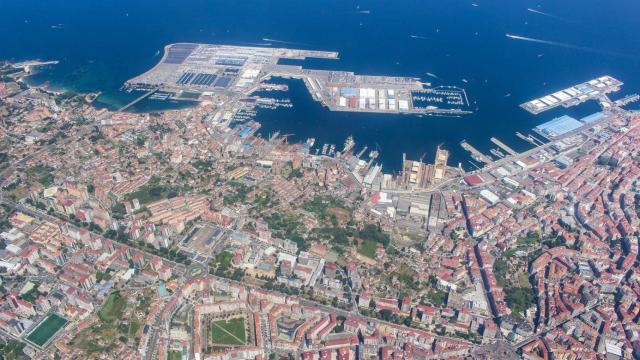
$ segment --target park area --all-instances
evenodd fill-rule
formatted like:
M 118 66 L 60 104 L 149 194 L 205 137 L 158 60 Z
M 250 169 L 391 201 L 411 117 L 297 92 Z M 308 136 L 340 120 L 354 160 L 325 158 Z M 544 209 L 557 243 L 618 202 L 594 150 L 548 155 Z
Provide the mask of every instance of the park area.
M 106 301 L 98 313 L 99 318 L 106 323 L 113 323 L 117 321 L 121 316 L 127 305 L 126 300 L 119 292 L 112 292 L 108 297 Z
M 69 322 L 65 319 L 55 314 L 50 314 L 35 328 L 30 332 L 26 338 L 27 341 L 37 346 L 37 347 L 41 347 L 45 344 L 62 328 Z
M 97 320 L 90 326 L 77 333 L 69 344 L 84 352 L 84 358 L 95 358 L 95 354 L 102 353 L 109 350 L 119 343 L 138 343 L 142 334 L 145 314 L 148 313 L 152 298 L 157 291 L 156 287 L 149 287 L 142 292 L 133 294 L 125 291 L 115 291 L 109 294 L 97 314 Z M 143 314 L 140 318 L 137 314 Z
M 370 240 L 364 240 L 358 250 L 358 252 L 362 255 L 375 260 L 375 256 L 377 247 L 377 242 Z
M 246 341 L 245 320 L 242 318 L 235 318 L 227 320 L 218 320 L 210 323 L 210 332 L 213 344 L 222 345 L 245 345 Z

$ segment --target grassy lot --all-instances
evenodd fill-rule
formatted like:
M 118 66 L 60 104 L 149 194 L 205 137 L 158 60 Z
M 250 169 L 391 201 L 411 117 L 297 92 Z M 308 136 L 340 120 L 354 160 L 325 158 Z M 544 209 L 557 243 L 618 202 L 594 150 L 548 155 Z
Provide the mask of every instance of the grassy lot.
M 377 242 L 376 242 L 372 240 L 366 240 L 364 241 L 363 241 L 358 251 L 361 255 L 374 259 L 375 257 L 376 250 L 377 246 Z
M 237 345 L 244 345 L 246 342 L 246 336 L 244 323 L 244 319 L 240 318 L 235 318 L 227 321 L 223 320 L 212 322 L 210 331 L 212 338 L 212 342 L 216 344 Z
M 28 335 L 26 339 L 30 342 L 40 347 L 44 345 L 47 341 L 57 333 L 62 327 L 68 323 L 67 320 L 55 314 L 51 314 L 36 328 Z
M 168 360 L 181 360 L 181 352 L 179 351 L 173 350 L 169 350 L 168 355 Z
M 387 271 L 383 276 L 385 282 L 390 286 L 394 287 L 403 294 L 411 294 L 415 292 L 420 290 L 421 286 L 418 280 L 418 276 L 417 272 L 407 265 L 403 264 L 391 272 Z
M 88 354 L 100 353 L 106 351 L 111 345 L 117 336 L 117 329 L 113 327 L 100 325 L 96 325 L 77 333 L 71 343 L 74 346 Z
M 425 297 L 430 302 L 435 306 L 439 307 L 445 304 L 447 297 L 447 293 L 441 290 L 434 288 L 429 291 Z
M 529 272 L 523 272 L 518 274 L 518 286 L 520 287 L 527 288 L 531 288 L 532 285 L 531 284 L 529 280 L 528 273 Z
M 139 335 L 142 324 L 141 320 L 134 315 L 137 311 L 147 313 L 150 302 L 150 298 L 147 294 L 152 293 L 154 289 L 149 289 L 143 294 L 138 295 L 137 302 L 135 306 L 128 303 L 127 298 L 123 296 L 123 293 L 117 291 L 113 292 L 109 295 L 97 314 L 100 321 L 88 328 L 76 334 L 70 344 L 83 351 L 88 358 L 95 358 L 96 354 L 103 353 L 114 347 L 118 341 L 124 342 L 131 338 L 136 344 L 139 340 Z M 124 312 L 131 313 L 131 317 L 127 320 L 128 316 Z
M 25 359 L 22 349 L 26 346 L 23 342 L 13 340 L 0 340 L 0 358 L 10 360 Z
M 113 323 L 121 318 L 122 314 L 126 307 L 126 299 L 118 292 L 112 292 L 109 296 L 104 304 L 98 313 L 99 318 L 104 322 L 109 323 Z
M 136 335 L 139 329 L 141 324 L 139 322 L 135 317 L 136 316 L 132 316 L 132 320 L 129 327 L 128 334 L 129 337 L 134 338 Z
M 328 216 L 332 214 L 339 218 L 341 216 L 350 216 L 350 212 L 348 211 L 345 212 L 339 211 L 339 209 L 346 210 L 344 203 L 341 199 L 335 197 L 329 196 L 315 196 L 312 200 L 305 202 L 302 206 L 303 209 L 309 212 L 314 213 L 322 220 L 323 220 Z M 327 210 L 332 209 L 331 212 Z
M 145 204 L 168 198 L 172 198 L 178 195 L 179 189 L 176 187 L 168 185 L 144 185 L 134 192 L 128 194 L 124 197 L 128 200 L 132 199 L 137 198 L 141 204 Z
M 38 181 L 42 186 L 48 187 L 52 183 L 54 179 L 52 174 L 53 168 L 43 165 L 36 165 L 31 167 L 26 170 L 26 174 L 29 179 L 34 179 Z
M 506 297 L 505 298 L 507 304 L 512 311 L 511 315 L 514 319 L 519 320 L 523 319 L 525 315 L 526 310 L 534 304 L 534 298 L 530 288 L 524 288 L 506 287 L 505 290 Z
M 350 220 L 351 216 L 351 211 L 348 210 L 343 208 L 335 207 L 329 207 L 326 209 L 326 213 L 329 218 L 335 218 L 337 223 L 340 224 L 344 224 L 348 222 Z

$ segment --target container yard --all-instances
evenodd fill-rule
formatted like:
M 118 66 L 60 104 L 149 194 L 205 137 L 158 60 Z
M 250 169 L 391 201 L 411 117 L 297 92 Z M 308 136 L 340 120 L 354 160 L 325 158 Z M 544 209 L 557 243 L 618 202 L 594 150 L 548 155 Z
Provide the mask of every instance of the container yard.
M 562 105 L 566 108 L 577 105 L 589 100 L 598 99 L 603 95 L 613 92 L 618 91 L 623 84 L 622 82 L 610 76 L 604 76 L 576 85 L 543 97 L 538 98 L 522 104 L 520 106 L 529 112 L 535 115 Z
M 353 72 L 305 69 L 300 66 L 279 64 L 280 59 L 294 59 L 301 60 L 309 58 L 338 59 L 338 53 L 332 52 L 290 49 L 183 43 L 166 45 L 162 60 L 150 70 L 126 82 L 125 87 L 136 90 L 147 90 L 157 89 L 173 95 L 169 98 L 180 99 L 185 94 L 198 94 L 198 98 L 218 98 L 239 101 L 247 98 L 254 92 L 265 88 L 263 82 L 275 77 L 302 79 L 314 99 L 334 111 L 390 113 L 462 115 L 470 113 L 468 99 L 464 89 L 453 87 L 428 88 L 431 84 L 422 82 L 419 78 L 358 75 Z

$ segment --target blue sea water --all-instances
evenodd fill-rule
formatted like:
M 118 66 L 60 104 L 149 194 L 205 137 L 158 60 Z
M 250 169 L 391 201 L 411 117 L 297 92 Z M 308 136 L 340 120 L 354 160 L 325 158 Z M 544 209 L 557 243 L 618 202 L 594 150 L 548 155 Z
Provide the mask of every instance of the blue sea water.
M 258 112 L 263 134 L 277 130 L 294 134 L 292 140 L 316 137 L 318 143 L 331 142 L 341 145 L 346 136 L 353 135 L 359 144 L 381 149 L 381 160 L 387 170 L 398 170 L 403 152 L 412 158 L 432 159 L 437 145 L 441 144 L 452 151 L 452 162 L 467 164 L 468 156 L 458 145 L 462 138 L 484 151 L 494 146 L 488 139 L 494 135 L 518 150 L 528 146 L 513 135 L 516 131 L 527 132 L 536 125 L 563 114 L 581 116 L 598 110 L 592 103 L 571 110 L 559 109 L 534 116 L 517 107 L 522 102 L 604 74 L 612 75 L 626 83 L 621 94 L 640 91 L 640 23 L 634 14 L 640 13 L 640 2 L 633 0 L 545 0 L 535 1 L 513 0 L 379 0 L 361 1 L 339 0 L 248 0 L 244 1 L 184 0 L 114 0 L 104 1 L 54 0 L 0 0 L 0 59 L 54 59 L 62 62 L 35 77 L 34 81 L 82 91 L 103 91 L 97 105 L 115 108 L 135 95 L 118 91 L 124 81 L 148 69 L 159 60 L 158 52 L 169 42 L 195 42 L 246 45 L 266 43 L 265 37 L 275 46 L 339 51 L 340 60 L 309 60 L 302 63 L 308 67 L 354 71 L 358 73 L 420 77 L 437 85 L 456 85 L 466 88 L 475 113 L 461 118 L 425 117 L 393 115 L 332 113 L 313 102 L 300 82 L 290 82 L 290 96 L 295 108 Z M 550 42 L 544 43 L 507 38 L 507 33 Z M 157 105 L 145 103 L 140 110 L 148 110 Z

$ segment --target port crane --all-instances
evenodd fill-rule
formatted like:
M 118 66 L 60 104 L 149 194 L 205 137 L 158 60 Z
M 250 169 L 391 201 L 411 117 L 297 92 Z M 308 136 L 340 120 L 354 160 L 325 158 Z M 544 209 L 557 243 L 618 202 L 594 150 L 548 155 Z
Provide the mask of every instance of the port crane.
M 281 135 L 282 139 L 282 141 L 284 144 L 288 144 L 288 137 L 291 136 L 295 136 L 295 134 L 283 134 L 285 135 Z

